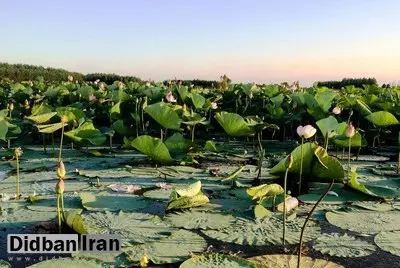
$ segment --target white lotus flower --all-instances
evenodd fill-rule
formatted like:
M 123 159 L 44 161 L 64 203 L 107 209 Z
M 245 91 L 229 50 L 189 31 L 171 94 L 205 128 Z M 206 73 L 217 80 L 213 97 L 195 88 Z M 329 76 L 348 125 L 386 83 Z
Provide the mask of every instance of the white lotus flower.
M 173 103 L 177 101 L 173 95 L 171 91 L 170 90 L 166 96 L 166 100 L 169 102 Z
M 123 86 L 125 86 L 123 82 L 119 81 L 121 82 L 118 82 L 118 88 L 121 89 L 125 87 Z
M 68 81 L 71 82 L 73 81 L 73 76 L 69 75 L 68 76 Z
M 100 81 L 100 79 L 98 79 L 94 81 L 94 84 L 97 85 Z
M 253 91 L 250 91 L 249 96 L 250 99 L 254 98 L 253 97 Z
M 312 126 L 310 125 L 302 126 L 300 125 L 297 129 L 297 134 L 301 137 L 307 139 L 313 137 L 316 133 L 317 130 Z
M 151 83 L 150 82 L 146 82 L 146 86 L 149 87 L 150 87 Z
M 212 102 L 211 104 L 211 108 L 215 110 L 216 109 L 218 108 L 218 104 L 216 102 Z
M 332 111 L 334 114 L 339 115 L 342 111 L 342 109 L 338 106 L 336 106 Z

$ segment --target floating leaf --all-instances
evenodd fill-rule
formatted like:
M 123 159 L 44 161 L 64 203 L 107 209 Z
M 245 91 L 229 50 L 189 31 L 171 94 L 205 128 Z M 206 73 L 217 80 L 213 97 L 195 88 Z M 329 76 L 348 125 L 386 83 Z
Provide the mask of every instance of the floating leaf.
M 170 199 L 166 208 L 166 210 L 178 209 L 191 208 L 201 206 L 209 202 L 209 201 L 208 197 L 201 192 L 195 196 L 191 197 L 183 196 L 175 198 Z
M 182 187 L 178 188 L 175 189 L 176 193 L 180 196 L 191 197 L 196 196 L 201 190 L 201 181 L 198 181 L 186 187 Z
M 400 242 L 399 244 L 400 238 L 400 231 L 393 231 L 389 232 L 381 232 L 375 236 L 374 241 L 378 247 L 385 251 L 389 252 L 394 255 L 399 256 L 400 256 Z
M 225 254 L 213 253 L 214 254 L 209 254 L 192 257 L 192 258 L 187 260 L 180 265 L 179 268 L 202 268 L 206 267 L 223 268 L 246 268 L 244 267 L 252 268 L 256 268 L 256 265 L 249 261 L 245 259 L 235 256 Z
M 326 213 L 326 218 L 328 222 L 340 228 L 360 233 L 367 234 L 372 234 L 377 233 L 381 231 L 387 231 L 400 230 L 400 225 L 397 223 L 400 222 L 400 213 L 393 211 L 382 212 L 368 211 L 353 211 L 349 212 L 337 211 L 331 211 Z
M 298 255 L 281 255 L 275 254 L 277 255 L 266 255 L 249 258 L 250 261 L 256 264 L 258 268 L 275 268 L 279 267 L 286 268 L 297 268 Z M 313 259 L 306 256 L 302 256 L 300 266 L 302 268 L 343 268 L 345 267 L 323 259 Z
M 370 121 L 373 124 L 378 127 L 386 127 L 399 124 L 399 122 L 394 115 L 389 112 L 385 111 L 378 111 L 366 116 L 366 119 Z
M 168 222 L 164 222 L 158 217 L 150 214 L 138 213 L 126 213 L 122 212 L 116 213 L 109 212 L 99 213 L 101 212 L 82 214 L 82 219 L 83 225 L 89 234 L 113 234 L 121 237 L 123 246 L 134 245 L 138 243 L 150 243 L 169 236 L 176 229 L 169 226 Z
M 117 211 L 121 210 L 126 211 L 136 211 L 144 208 L 149 206 L 149 201 L 137 196 L 130 194 L 110 194 L 106 192 L 102 192 L 96 194 L 88 192 L 82 192 L 79 194 L 82 201 L 82 205 L 87 209 L 93 211 Z
M 40 222 L 48 221 L 56 218 L 56 214 L 53 212 L 44 212 L 34 211 L 26 209 L 20 209 L 10 212 L 6 211 L 2 212 L 0 216 L 0 229 L 17 228 L 24 228 L 36 224 Z
M 206 249 L 207 245 L 206 241 L 199 235 L 186 230 L 178 230 L 170 236 L 154 242 L 141 245 L 137 245 L 123 249 L 129 261 L 136 263 L 139 263 L 140 259 L 146 254 L 151 261 L 156 264 L 174 263 L 183 261 L 189 258 L 190 253 L 198 253 L 202 252 Z
M 337 233 L 332 233 L 328 234 L 323 234 L 316 239 L 313 248 L 318 251 L 324 254 L 327 254 L 331 256 L 342 257 L 346 258 L 351 257 L 362 257 L 370 255 L 375 252 L 376 248 L 375 246 L 367 242 L 345 234 L 341 235 Z
M 390 204 L 386 203 L 382 203 L 371 201 L 358 201 L 351 204 L 354 206 L 360 207 L 368 210 L 377 211 L 389 211 L 393 209 L 393 208 Z
M 169 198 L 173 190 L 171 189 L 157 189 L 153 190 L 147 191 L 143 193 L 143 196 L 147 198 L 162 201 L 168 201 Z
M 274 214 L 263 206 L 259 204 L 257 204 L 254 208 L 254 215 L 256 219 L 261 219 L 267 217 L 269 217 L 273 215 Z
M 132 146 L 153 160 L 158 162 L 165 163 L 172 162 L 174 161 L 171 156 L 167 147 L 160 139 L 151 137 L 147 135 L 143 135 L 136 138 L 131 142 L 131 146 Z
M 30 266 L 27 267 L 32 268 L 52 268 L 57 267 L 61 268 L 66 267 L 75 267 L 96 268 L 103 268 L 104 266 L 102 262 L 93 259 L 73 258 L 57 258 L 55 259 L 51 259 L 40 262 Z
M 273 244 L 274 245 L 282 244 L 282 220 L 275 217 L 267 217 L 269 218 L 258 219 L 254 221 L 239 219 L 236 223 L 229 227 L 222 228 L 218 230 L 204 230 L 203 233 L 212 238 L 215 239 L 230 243 L 235 243 L 241 245 L 258 246 L 269 245 Z M 295 218 L 286 222 L 286 227 L 287 229 L 285 241 L 289 244 L 294 244 L 298 243 L 299 237 L 305 219 Z M 304 241 L 309 241 L 317 237 L 320 233 L 320 228 L 314 221 L 309 221 L 304 237 Z
M 193 211 L 186 211 L 186 212 L 170 214 L 166 217 L 166 220 L 176 227 L 188 229 L 200 229 L 204 230 L 211 229 L 216 229 L 229 226 L 234 222 L 235 218 L 231 215 L 225 214 L 218 212 Z

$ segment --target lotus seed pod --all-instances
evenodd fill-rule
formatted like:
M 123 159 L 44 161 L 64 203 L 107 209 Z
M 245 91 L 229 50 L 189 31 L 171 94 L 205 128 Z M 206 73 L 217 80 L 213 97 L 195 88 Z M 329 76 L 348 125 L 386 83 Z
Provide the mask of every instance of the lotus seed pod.
M 346 129 L 345 133 L 348 138 L 352 138 L 355 134 L 355 129 L 353 125 L 352 124 L 351 122 L 348 127 Z
M 10 102 L 8 106 L 9 111 L 11 111 L 11 113 L 14 109 L 14 103 L 12 102 Z
M 57 182 L 56 187 L 55 189 L 57 194 L 63 194 L 64 190 L 64 180 L 61 179 Z
M 61 160 L 58 164 L 57 172 L 57 176 L 61 179 L 63 179 L 65 177 L 66 173 L 65 167 L 63 161 Z
M 14 152 L 16 156 L 20 157 L 23 153 L 22 149 L 20 147 L 16 147 L 18 148 L 15 148 Z

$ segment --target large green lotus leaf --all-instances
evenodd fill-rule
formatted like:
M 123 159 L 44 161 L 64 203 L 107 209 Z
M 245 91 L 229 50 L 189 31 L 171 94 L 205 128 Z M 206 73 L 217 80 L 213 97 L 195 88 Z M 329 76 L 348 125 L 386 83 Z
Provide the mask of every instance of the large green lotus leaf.
M 116 120 L 112 125 L 112 129 L 117 133 L 123 136 L 128 137 L 135 135 L 135 133 L 136 133 L 134 128 L 129 127 L 125 125 L 123 120 Z
M 77 258 L 83 259 L 94 260 L 98 261 L 102 263 L 102 267 L 116 268 L 123 267 L 131 267 L 131 265 L 123 252 L 113 252 L 107 253 L 103 252 L 100 254 L 97 252 L 78 252 L 76 253 L 72 253 L 72 257 Z
M 220 112 L 215 115 L 215 118 L 229 136 L 247 136 L 252 135 L 255 133 L 254 132 L 248 125 L 245 121 L 244 118 L 237 114 L 233 113 L 224 112 Z
M 131 142 L 131 146 L 132 146 L 153 160 L 158 162 L 165 163 L 173 162 L 174 161 L 171 156 L 167 147 L 160 139 L 151 137 L 147 135 L 143 135 L 136 138 Z
M 316 93 L 315 98 L 316 100 L 319 104 L 322 109 L 325 113 L 328 113 L 330 108 L 331 108 L 332 102 L 338 94 L 336 91 L 332 90 L 326 90 L 328 91 L 320 92 Z
M 195 196 L 191 197 L 183 196 L 170 198 L 170 200 L 167 205 L 166 210 L 183 209 L 187 208 L 191 208 L 201 206 L 209 202 L 209 200 L 207 196 L 201 192 Z M 171 195 L 171 197 L 174 193 L 174 191 Z
M 21 135 L 21 129 L 19 125 L 10 123 L 11 122 L 5 121 L 7 125 L 8 129 L 7 133 L 7 137 L 8 139 L 17 138 L 20 133 Z
M 168 215 L 165 219 L 169 222 L 176 227 L 188 229 L 200 229 L 204 230 L 211 229 L 217 229 L 229 226 L 235 221 L 235 217 L 231 215 L 218 212 L 193 211 L 187 211 L 185 212 L 181 212 Z
M 383 187 L 372 185 L 365 185 L 360 183 L 357 179 L 357 172 L 353 169 L 352 169 L 349 182 L 348 181 L 348 186 L 354 189 L 363 193 L 374 197 L 378 197 L 390 199 L 399 196 L 399 191 L 393 188 L 387 187 Z
M 367 234 L 373 234 L 377 233 L 381 231 L 389 231 L 400 230 L 400 225 L 398 224 L 400 221 L 400 213 L 393 211 L 382 212 L 368 211 L 353 211 L 349 212 L 339 211 L 331 211 L 326 213 L 326 218 L 328 222 L 340 228 L 360 233 Z
M 400 231 L 392 231 L 390 232 L 381 232 L 375 236 L 374 241 L 377 246 L 383 250 L 389 252 L 394 255 L 399 256 L 400 256 Z
M 331 256 L 342 257 L 346 258 L 353 257 L 362 257 L 370 255 L 376 251 L 376 247 L 368 242 L 346 234 L 341 235 L 337 233 L 326 233 L 319 236 L 315 241 L 313 248 L 323 254 L 327 254 Z
M 326 138 L 326 134 L 328 133 L 328 138 L 332 138 L 334 136 L 338 134 L 335 132 L 339 124 L 336 118 L 332 116 L 327 117 L 329 118 L 322 119 L 316 122 L 316 124 L 319 128 L 324 138 Z
M 65 127 L 68 124 L 64 123 L 60 122 L 60 123 L 49 124 L 43 125 L 37 125 L 37 127 L 40 133 L 44 133 L 49 134 L 53 133 L 58 130 L 62 128 L 64 124 Z
M 261 198 L 265 196 L 276 196 L 283 193 L 284 191 L 284 189 L 278 184 L 265 184 L 253 187 L 252 187 L 247 190 L 247 194 L 252 197 L 253 200 L 259 198 Z
M 84 123 L 81 126 L 76 129 L 66 132 L 65 135 L 71 139 L 77 142 L 82 142 L 86 141 L 94 145 L 99 145 L 103 144 L 106 140 L 106 138 L 104 134 L 99 130 L 95 128 L 92 122 L 88 121 Z
M 224 199 L 211 199 L 209 204 L 204 205 L 203 207 L 197 209 L 201 209 L 203 208 L 206 210 L 216 210 L 226 212 L 240 212 L 249 210 L 254 204 L 255 203 L 248 198 L 246 199 L 248 200 L 243 200 L 223 198 Z
M 169 237 L 176 229 L 172 227 L 166 222 L 162 221 L 159 217 L 150 214 L 138 213 L 125 213 L 121 211 L 118 213 L 107 212 L 103 213 L 98 212 L 96 213 L 91 213 L 81 214 L 83 225 L 89 234 L 110 234 L 119 235 L 122 240 L 122 246 L 134 245 L 140 243 L 142 244 L 157 241 L 162 238 Z
M 79 194 L 82 201 L 82 205 L 87 209 L 93 211 L 117 211 L 121 210 L 126 211 L 137 211 L 142 209 L 151 205 L 151 202 L 140 197 L 136 195 L 128 194 L 112 194 L 105 192 L 101 192 L 96 194 L 88 192 L 82 192 Z
M 151 261 L 156 264 L 161 264 L 181 262 L 189 258 L 190 254 L 203 252 L 207 246 L 207 241 L 199 235 L 186 230 L 178 230 L 170 236 L 154 242 L 125 248 L 123 250 L 127 256 L 128 260 L 135 263 L 139 263 L 140 259 L 146 254 Z
M 56 195 L 51 195 L 53 196 L 40 197 L 39 200 L 30 205 L 27 206 L 27 208 L 34 211 L 53 212 L 57 212 L 57 202 Z M 64 194 L 64 205 L 65 211 L 74 210 L 83 208 L 79 196 L 69 195 Z M 65 185 L 68 185 L 67 181 Z
M 42 114 L 49 113 L 53 111 L 53 107 L 42 102 L 39 106 L 39 104 L 35 104 L 32 108 L 31 115 L 34 116 Z
M 311 170 L 315 150 L 318 146 L 317 144 L 309 142 L 300 145 L 294 149 L 291 153 L 293 157 L 293 162 L 292 166 L 289 170 L 289 173 L 294 173 L 298 174 L 300 170 L 301 158 L 301 148 L 303 148 L 303 174 L 309 174 Z M 273 167 L 270 171 L 271 174 L 278 174 L 285 173 L 286 169 L 286 159 L 288 158 L 284 157 L 278 164 Z
M 0 139 L 4 141 L 7 141 L 6 136 L 7 138 L 8 126 L 8 122 L 7 124 L 6 120 L 1 120 L 0 123 Z
M 206 142 L 206 143 L 204 147 L 204 149 L 208 151 L 217 153 L 221 151 L 220 150 L 219 147 L 218 149 L 214 141 L 210 140 L 209 140 L 207 141 Z
M 342 182 L 344 177 L 345 177 L 345 173 L 343 167 L 339 161 L 335 158 L 328 155 L 324 148 L 318 146 L 315 151 L 315 155 L 318 161 L 314 161 L 312 168 L 312 174 L 314 179 L 321 181 L 330 181 L 333 179 L 338 182 Z
M 181 120 L 176 112 L 166 104 L 163 102 L 159 102 L 148 106 L 143 110 L 147 113 L 158 123 L 165 129 L 180 130 Z
M 68 120 L 69 122 L 74 121 L 79 121 L 80 119 L 85 117 L 85 114 L 81 109 L 73 107 L 59 107 L 55 109 L 60 117 L 65 116 Z
M 204 230 L 201 232 L 214 239 L 220 240 L 224 242 L 233 243 L 241 245 L 257 246 L 272 245 L 278 245 L 282 244 L 282 231 L 283 221 L 275 217 L 267 217 L 269 218 L 258 219 L 254 221 L 240 219 L 234 224 L 228 227 L 222 228 L 218 230 Z M 304 223 L 304 219 L 298 218 L 286 221 L 286 235 L 285 239 L 287 244 L 297 244 L 299 240 L 301 229 Z M 308 222 L 307 230 L 304 234 L 303 241 L 309 241 L 320 235 L 320 227 L 313 220 Z
M 49 112 L 51 113 L 47 113 L 33 116 L 26 116 L 25 119 L 30 120 L 36 123 L 37 124 L 42 124 L 47 122 L 57 114 L 57 112 Z
M 284 254 L 280 255 L 276 254 L 277 255 L 265 255 L 249 258 L 250 261 L 256 264 L 258 268 L 275 268 L 279 267 L 286 268 L 298 268 L 297 264 L 298 260 L 298 255 L 288 255 Z M 302 268 L 344 268 L 344 266 L 322 259 L 313 259 L 307 256 L 302 256 L 300 266 Z
M 177 90 L 181 99 L 183 100 L 181 101 L 185 101 L 188 96 L 189 98 L 190 94 L 187 87 L 185 86 L 179 86 L 181 87 L 177 87 Z
M 192 257 L 192 258 L 187 260 L 180 265 L 179 268 L 203 268 L 207 267 L 222 268 L 256 268 L 255 264 L 245 259 L 236 256 L 224 254 L 214 253 L 213 254 L 209 254 Z
M 34 211 L 26 209 L 20 209 L 13 211 L 2 211 L 0 214 L 0 229 L 17 228 L 23 228 L 42 222 L 48 221 L 56 218 L 57 214 L 53 212 L 42 212 Z
M 199 109 L 203 107 L 205 103 L 206 99 L 201 95 L 197 93 L 193 92 L 191 94 L 190 92 L 190 97 L 196 109 Z
M 361 134 L 357 132 L 351 139 L 351 143 L 350 140 L 350 139 L 344 135 L 336 135 L 333 139 L 334 144 L 339 147 L 346 148 L 348 148 L 350 143 L 351 147 L 363 147 L 367 145 L 367 142 L 365 138 L 360 135 Z
M 110 116 L 112 120 L 116 120 L 121 119 L 121 104 L 122 102 L 120 101 L 118 102 L 114 105 L 111 107 L 110 112 Z
M 63 223 L 70 227 L 71 229 L 80 234 L 86 234 L 89 232 L 88 231 L 85 225 L 84 225 L 81 213 L 82 213 L 82 209 L 75 209 L 77 210 L 73 210 L 65 211 L 64 216 L 62 219 Z
M 394 115 L 389 112 L 385 111 L 378 111 L 380 112 L 375 112 L 367 116 L 366 119 L 370 121 L 373 124 L 378 127 L 386 127 L 399 124 L 399 122 Z
M 104 268 L 104 264 L 101 262 L 93 259 L 73 258 L 57 258 L 55 259 L 51 259 L 40 262 L 30 266 L 27 267 L 32 268 L 56 268 L 54 267 L 63 268 L 71 268 L 75 267 L 96 268 Z
M 167 138 L 164 142 L 164 143 L 170 152 L 177 152 L 175 153 L 184 152 L 184 153 L 187 152 L 193 145 L 193 143 L 189 140 L 185 138 L 184 137 L 181 133 L 174 133 L 173 135 Z
M 367 116 L 368 116 L 373 113 L 372 112 L 370 108 L 366 103 L 361 100 L 357 99 L 356 101 L 357 105 L 357 107 L 362 116 L 366 117 Z

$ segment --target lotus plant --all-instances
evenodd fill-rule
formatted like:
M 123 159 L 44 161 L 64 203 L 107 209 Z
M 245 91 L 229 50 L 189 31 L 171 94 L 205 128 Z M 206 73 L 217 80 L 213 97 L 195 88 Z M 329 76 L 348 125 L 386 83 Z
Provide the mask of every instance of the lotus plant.
M 301 158 L 299 176 L 299 194 L 301 194 L 302 184 L 302 179 L 303 161 L 303 149 L 304 139 L 307 139 L 313 137 L 316 133 L 317 130 L 312 126 L 310 125 L 302 126 L 300 125 L 297 129 L 297 133 L 301 138 Z
M 16 160 L 16 169 L 17 173 L 16 186 L 16 199 L 18 200 L 20 196 L 20 180 L 19 163 L 19 159 L 21 156 L 23 152 L 20 147 L 16 147 L 18 148 L 15 148 L 14 152 Z
M 14 104 L 15 103 L 11 102 L 8 104 L 9 116 L 10 121 L 12 118 L 12 113 L 14 109 Z M 10 149 L 10 139 L 7 139 L 7 140 L 8 147 L 6 148 Z
M 348 181 L 350 178 L 350 161 L 351 145 L 351 141 L 352 137 L 356 134 L 356 131 L 354 127 L 351 122 L 350 123 L 346 129 L 345 134 L 349 139 L 348 156 L 348 166 L 347 170 L 348 176 L 347 175 Z
M 61 233 L 61 210 L 64 216 L 64 202 L 63 198 L 64 186 L 64 178 L 66 174 L 66 172 L 64 164 L 62 160 L 58 162 L 57 175 L 59 179 L 59 181 L 57 182 L 55 190 L 56 190 L 57 198 L 57 213 L 58 217 L 59 233 Z M 60 207 L 61 205 L 61 209 L 60 211 Z

